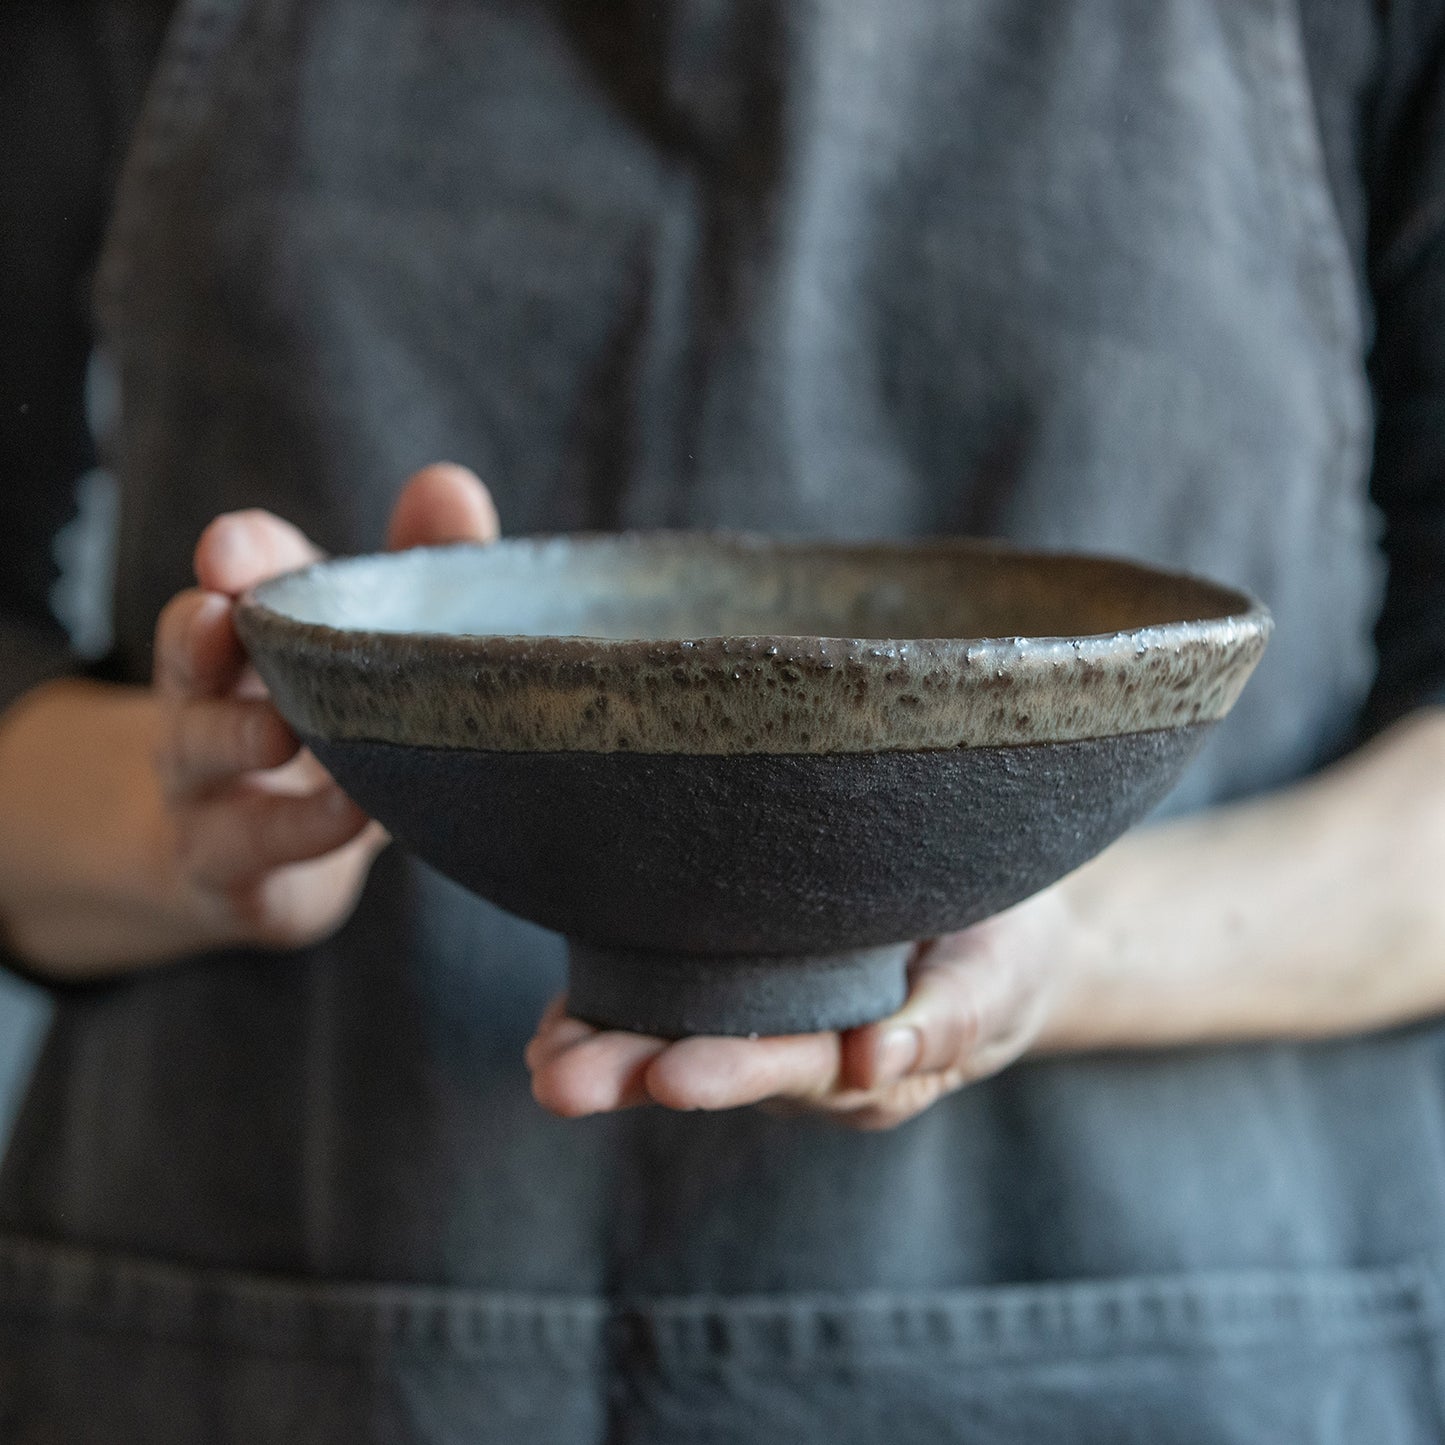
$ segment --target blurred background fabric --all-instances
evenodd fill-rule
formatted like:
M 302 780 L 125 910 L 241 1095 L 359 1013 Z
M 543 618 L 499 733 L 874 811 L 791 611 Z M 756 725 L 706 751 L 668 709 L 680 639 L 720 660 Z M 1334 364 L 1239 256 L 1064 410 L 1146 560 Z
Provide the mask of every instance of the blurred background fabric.
M 49 1003 L 43 991 L 0 970 L 0 1155 L 8 1142 L 14 1117 L 36 1056 L 48 1017 Z

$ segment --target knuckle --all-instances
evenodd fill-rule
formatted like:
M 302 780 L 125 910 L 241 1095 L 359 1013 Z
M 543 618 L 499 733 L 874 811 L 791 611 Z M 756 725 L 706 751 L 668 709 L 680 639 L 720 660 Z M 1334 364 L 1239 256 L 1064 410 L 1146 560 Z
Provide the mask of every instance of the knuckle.
M 194 684 L 194 670 L 187 640 L 189 625 L 195 612 L 197 592 L 187 591 L 172 598 L 164 607 L 157 621 L 154 639 L 154 673 L 157 679 L 181 691 L 189 690 Z
M 173 805 L 180 796 L 180 779 L 182 762 L 178 720 L 172 712 L 166 717 L 159 736 L 151 750 L 150 759 L 151 766 L 160 786 L 162 800 L 168 805 Z
M 331 846 L 331 838 L 338 831 L 339 815 L 328 793 L 308 796 L 262 796 L 256 803 L 253 829 L 254 853 L 270 867 L 315 856 Z
M 158 652 L 172 644 L 182 625 L 190 606 L 191 592 L 187 591 L 172 596 L 163 606 L 158 616 L 155 629 L 154 640 Z
M 277 915 L 266 889 L 253 882 L 233 884 L 222 890 L 223 901 L 234 923 L 248 940 L 269 945 L 279 940 L 284 931 L 285 920 Z
M 978 1043 L 980 1032 L 980 1021 L 977 1010 L 968 1000 L 955 998 L 925 1032 L 925 1043 L 915 1077 L 927 1079 L 940 1072 L 956 1066 L 968 1058 Z
M 193 789 L 211 769 L 215 747 L 214 730 L 210 709 L 200 702 L 183 703 L 175 709 L 172 728 L 171 757 L 174 784 L 178 792 L 185 792 Z
M 172 711 L 171 739 L 172 755 L 178 772 L 186 772 L 192 768 L 198 749 L 201 711 L 196 703 L 190 702 L 176 705 Z
M 176 812 L 173 836 L 173 846 L 177 868 L 182 876 L 193 879 L 201 879 L 206 871 L 206 847 L 204 831 L 194 810 L 181 808 Z
M 266 795 L 245 797 L 238 811 L 237 839 L 243 839 L 246 856 L 262 861 L 263 866 L 270 867 L 277 856 L 284 854 L 291 830 L 291 819 L 284 798 Z
M 258 800 L 243 795 L 222 797 L 184 810 L 194 840 L 190 859 L 194 876 L 233 903 L 252 885 L 262 870 L 258 840 Z
M 970 1003 L 959 1010 L 955 1018 L 953 1044 L 949 1054 L 949 1062 L 965 1060 L 979 1045 L 983 1032 L 983 1020 L 977 1007 Z
M 910 1076 L 892 1086 L 873 1104 L 863 1111 L 865 1128 L 884 1129 L 893 1128 L 923 1113 L 945 1095 L 954 1091 L 961 1081 L 956 1071 Z
M 895 1128 L 917 1116 L 924 1106 L 911 1107 L 891 1102 L 881 1102 L 866 1106 L 849 1116 L 846 1122 L 852 1127 L 863 1132 L 884 1132 Z
M 288 761 L 295 751 L 296 743 L 290 728 L 274 708 L 266 704 L 259 704 L 250 710 L 248 719 L 249 739 L 249 754 L 257 767 L 266 768 L 278 767 Z
M 231 883 L 217 891 L 232 930 L 237 938 L 252 946 L 281 949 L 289 946 L 287 932 L 287 920 L 276 912 L 264 884 L 251 881 Z
M 238 771 L 257 766 L 257 760 L 264 755 L 265 735 L 262 725 L 264 719 L 257 716 L 253 710 L 244 704 L 230 703 L 225 707 L 226 761 Z
M 156 638 L 161 641 L 172 642 L 184 633 L 185 627 L 203 594 L 197 587 L 188 587 L 171 596 L 161 608 L 156 625 Z

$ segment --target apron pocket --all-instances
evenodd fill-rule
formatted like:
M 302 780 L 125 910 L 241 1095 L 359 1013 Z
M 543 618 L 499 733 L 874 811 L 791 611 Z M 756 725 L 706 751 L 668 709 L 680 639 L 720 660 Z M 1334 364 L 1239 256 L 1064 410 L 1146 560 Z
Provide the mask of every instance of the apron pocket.
M 598 1301 L 426 1287 L 312 1282 L 176 1267 L 0 1236 L 0 1441 L 5 1445 L 397 1445 L 468 1445 L 494 1441 L 530 1445 L 584 1445 L 605 1440 L 605 1310 Z
M 1278 1445 L 1438 1445 L 1445 1432 L 1438 1381 L 1442 1339 L 1436 1262 L 1369 1271 L 1273 1272 L 840 1297 L 678 1298 L 619 1303 L 475 1290 L 281 1280 L 127 1260 L 107 1254 L 0 1237 L 0 1440 L 7 1445 L 283 1445 L 308 1442 L 547 1445 L 753 1445 L 774 1440 L 832 1445 L 1049 1445 Z
M 926 1296 L 877 1296 L 851 1303 L 738 1301 L 706 1308 L 683 1302 L 655 1308 L 632 1324 L 624 1429 L 612 1438 L 638 1445 L 684 1440 L 702 1445 L 774 1440 L 826 1442 L 830 1445 L 935 1445 L 942 1440 L 967 1445 L 1313 1445 L 1440 1445 L 1445 1429 L 1438 1379 L 1442 1343 L 1435 1269 L 1424 1263 L 1381 1271 L 1274 1272 L 992 1288 Z

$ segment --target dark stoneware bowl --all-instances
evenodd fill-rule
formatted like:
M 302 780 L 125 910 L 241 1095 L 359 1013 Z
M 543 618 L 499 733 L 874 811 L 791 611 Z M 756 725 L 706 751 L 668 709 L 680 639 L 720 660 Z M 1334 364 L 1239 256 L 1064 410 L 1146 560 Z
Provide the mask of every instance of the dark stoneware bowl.
M 504 908 L 569 936 L 571 1011 L 598 1023 L 660 1034 L 786 1032 L 851 1026 L 886 1015 L 901 1003 L 908 943 L 964 927 L 1033 894 L 1097 853 L 1161 799 L 1211 727 L 1229 710 L 1264 648 L 1271 621 L 1250 596 L 1204 581 L 1104 559 L 1036 554 L 962 540 L 864 546 L 660 534 L 503 541 L 326 562 L 260 586 L 238 608 L 239 632 L 282 713 L 358 803 L 431 865 Z

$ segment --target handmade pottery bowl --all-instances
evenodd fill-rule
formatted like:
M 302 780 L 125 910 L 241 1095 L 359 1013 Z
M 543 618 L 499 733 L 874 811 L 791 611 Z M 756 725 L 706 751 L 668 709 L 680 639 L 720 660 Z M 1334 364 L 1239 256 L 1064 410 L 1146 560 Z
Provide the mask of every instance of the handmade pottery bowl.
M 967 926 L 1030 896 L 1096 854 L 1154 806 L 1237 696 L 1267 643 L 1270 617 L 1250 596 L 1206 581 L 1106 559 L 1033 553 L 968 540 L 856 545 L 665 533 L 510 540 L 325 562 L 264 584 L 240 602 L 236 625 L 280 711 L 351 796 L 409 849 L 475 892 L 570 939 L 569 1009 L 585 1020 L 662 1035 L 792 1032 L 852 1026 L 887 1015 L 903 1001 L 909 944 Z

